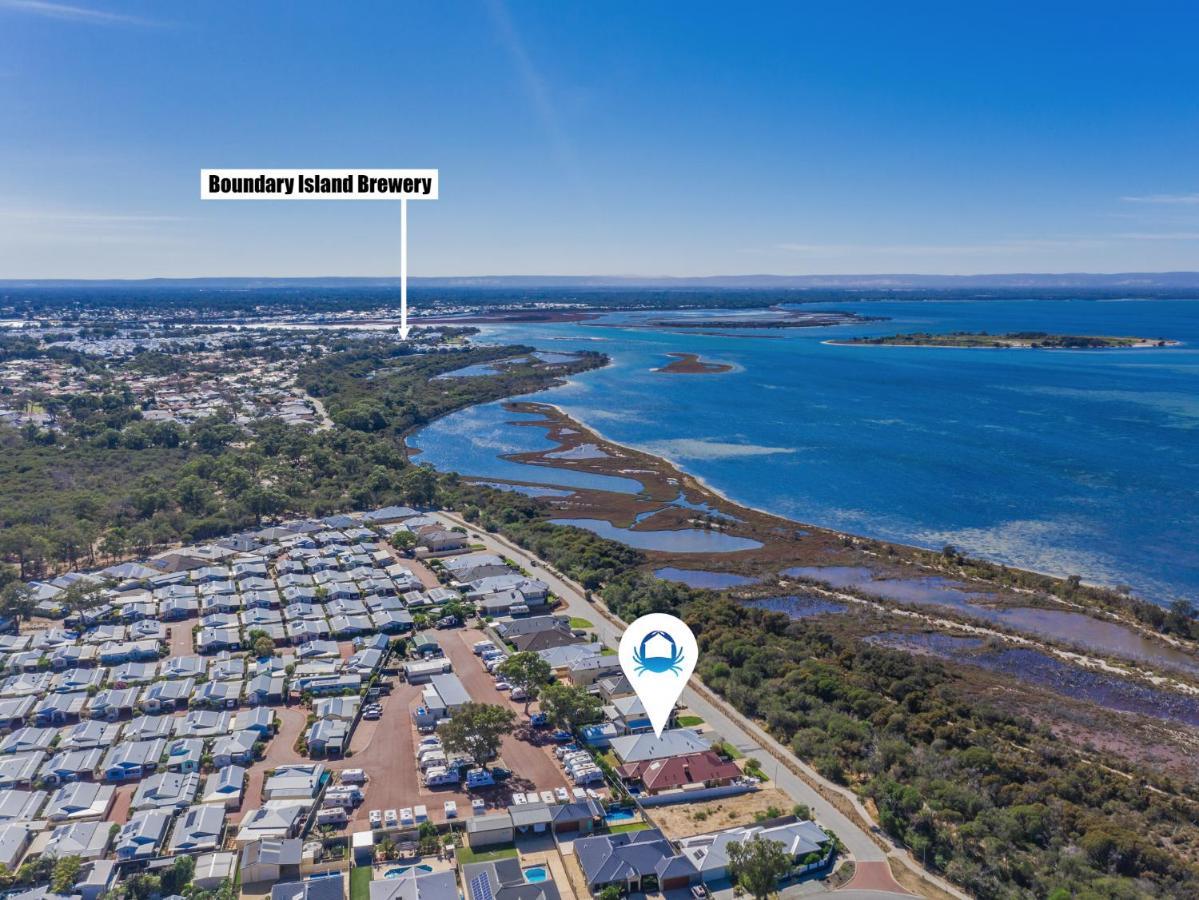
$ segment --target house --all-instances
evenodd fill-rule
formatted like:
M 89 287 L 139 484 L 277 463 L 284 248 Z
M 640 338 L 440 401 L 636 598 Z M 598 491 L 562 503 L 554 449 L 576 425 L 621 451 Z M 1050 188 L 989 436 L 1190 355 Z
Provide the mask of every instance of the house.
M 412 655 L 418 657 L 439 657 L 443 655 L 443 651 L 435 634 L 429 631 L 417 631 L 412 636 L 409 642 L 409 649 Z
M 328 674 L 299 676 L 294 679 L 295 689 L 302 693 L 307 693 L 314 696 L 349 693 L 356 693 L 360 690 L 362 683 L 362 677 L 354 672 L 344 674 Z
M 406 681 L 411 684 L 427 683 L 434 676 L 449 672 L 453 669 L 450 660 L 443 658 L 434 659 L 405 663 L 403 669 Z
M 205 661 L 198 656 L 179 656 L 166 658 L 161 661 L 159 667 L 159 676 L 169 680 L 195 678 L 205 675 L 206 667 Z
M 220 653 L 216 658 L 212 659 L 208 667 L 208 676 L 210 680 L 219 681 L 239 681 L 245 678 L 247 670 L 245 657 L 232 656 L 227 653 Z
M 618 737 L 611 740 L 611 749 L 623 765 L 650 760 L 659 760 L 707 751 L 710 747 L 709 741 L 691 729 L 680 728 L 663 731 L 661 737 L 657 737 L 651 732 Z
M 425 549 L 431 553 L 437 553 L 450 552 L 465 549 L 468 545 L 467 536 L 461 533 L 442 528 L 435 527 L 427 530 L 422 530 L 417 539 L 416 546 Z
M 33 752 L 5 755 L 0 755 L 0 789 L 5 789 L 31 783 L 46 759 L 46 751 L 31 751 Z
M 313 701 L 313 713 L 319 719 L 338 719 L 346 721 L 356 720 L 361 703 L 361 697 L 356 695 L 352 696 L 323 698 Z
M 240 712 L 235 716 L 233 724 L 235 729 L 241 731 L 247 730 L 257 732 L 263 739 L 267 739 L 274 732 L 275 713 L 269 709 L 264 707 L 257 707 Z
M 238 765 L 229 765 L 220 768 L 206 777 L 199 801 L 205 804 L 219 804 L 229 809 L 237 809 L 241 805 L 248 769 Z
M 9 754 L 24 753 L 34 751 L 46 751 L 53 747 L 58 736 L 58 729 L 46 727 L 23 727 L 13 732 L 0 741 L 0 754 Z
M 101 691 L 91 698 L 87 708 L 89 716 L 94 719 L 104 719 L 110 721 L 115 721 L 126 714 L 132 714 L 137 707 L 139 699 L 140 691 L 136 686 L 122 689 L 109 689 Z
M 215 628 L 205 627 L 196 635 L 195 642 L 196 651 L 206 654 L 240 649 L 242 643 L 240 631 L 237 627 L 223 627 Z
M 56 822 L 106 818 L 115 794 L 115 788 L 111 785 L 86 782 L 74 782 L 58 788 L 52 795 L 42 815 L 49 821 Z
M 220 737 L 214 742 L 212 750 L 212 759 L 215 766 L 222 767 L 234 764 L 248 765 L 254 762 L 255 756 L 255 745 L 262 740 L 262 736 L 259 732 L 250 730 L 242 730 Z
M 172 818 L 172 813 L 164 810 L 145 810 L 132 814 L 126 824 L 120 828 L 116 838 L 114 850 L 118 861 L 151 859 L 159 855 Z
M 179 737 L 195 737 L 208 739 L 227 734 L 232 730 L 234 716 L 233 712 L 199 709 L 188 710 L 185 716 L 175 719 L 175 734 Z
M 548 629 L 530 633 L 520 634 L 511 638 L 511 643 L 518 652 L 530 651 L 534 652 L 576 644 L 584 644 L 583 639 L 575 636 L 569 627 L 562 629 Z M 487 614 L 496 615 L 501 614 L 490 610 Z
M 509 857 L 492 861 L 466 864 L 462 869 L 463 881 L 467 887 L 467 900 L 557 900 L 561 896 L 553 882 L 548 880 L 534 884 L 528 883 L 519 858 Z M 389 900 L 382 897 L 377 898 L 372 890 L 371 900 Z
M 365 677 L 369 677 L 382 663 L 384 654 L 381 650 L 372 648 L 363 648 L 354 653 L 343 662 L 343 671 L 350 672 L 355 672 Z
M 281 703 L 284 699 L 285 685 L 285 677 L 283 673 L 270 672 L 256 675 L 248 682 L 246 689 L 246 703 L 252 705 L 268 705 Z
M 300 645 L 296 651 L 296 659 L 304 661 L 315 659 L 340 659 L 340 649 L 336 641 L 328 640 L 313 640 Z
M 58 752 L 39 769 L 39 777 L 51 785 L 92 778 L 101 765 L 106 751 L 99 746 L 88 749 L 64 751 Z
M 553 647 L 538 651 L 539 655 L 548 662 L 557 677 L 566 677 L 577 686 L 588 686 L 603 678 L 618 674 L 621 670 L 618 655 L 604 655 L 602 645 L 598 643 L 586 644 L 575 644 Z
M 0 730 L 8 730 L 20 728 L 29 714 L 30 714 L 37 700 L 33 695 L 21 697 L 0 699 Z
M 169 848 L 172 853 L 192 853 L 217 850 L 221 846 L 225 825 L 225 807 L 217 805 L 196 805 L 187 809 L 177 820 L 169 842 Z
M 46 791 L 9 790 L 0 793 L 0 823 L 9 821 L 34 820 L 45 804 L 48 797 Z
M 239 680 L 229 680 L 217 681 L 211 680 L 200 685 L 190 702 L 191 706 L 212 709 L 232 709 L 237 707 L 240 703 L 244 682 Z
M 458 900 L 459 895 L 455 873 L 451 871 L 433 872 L 424 872 L 417 865 L 401 872 L 397 877 L 371 882 L 370 887 L 369 900 Z M 530 900 L 536 900 L 536 895 L 529 893 Z M 498 896 L 494 900 L 501 900 Z
M 59 858 L 76 856 L 85 861 L 103 858 L 108 848 L 111 835 L 111 822 L 99 820 L 97 821 L 74 821 L 59 825 L 50 832 L 44 845 L 41 849 L 42 854 Z
M 550 805 L 544 802 L 537 802 L 514 805 L 508 809 L 515 835 L 541 834 L 552 830 L 552 815 L 550 809 Z
M 271 888 L 271 900 L 345 900 L 345 888 L 342 874 L 339 870 L 312 876 L 302 881 L 276 883 Z
M 600 698 L 609 705 L 613 700 L 636 694 L 627 677 L 622 674 L 617 676 L 601 679 L 597 683 Z
M 469 847 L 474 850 L 490 846 L 513 843 L 514 837 L 514 827 L 512 817 L 509 812 L 500 812 L 479 816 L 474 816 L 466 821 L 466 840 Z
M 318 763 L 301 763 L 282 766 L 275 769 L 265 780 L 263 787 L 263 796 L 267 801 L 280 800 L 310 800 L 316 797 L 325 775 L 325 767 Z
M 126 741 L 110 748 L 102 764 L 102 768 L 105 778 L 112 781 L 136 780 L 155 771 L 166 750 L 166 741 L 160 738 L 150 740 Z
M 204 740 L 200 738 L 185 738 L 171 741 L 168 745 L 165 765 L 168 772 L 185 774 L 199 772 L 203 762 L 204 750 Z
M 408 507 L 398 506 L 393 505 L 364 513 L 361 517 L 362 523 L 376 525 L 401 521 L 419 515 L 418 511 Z
M 553 831 L 559 834 L 590 834 L 603 818 L 604 810 L 595 799 L 587 798 L 562 804 L 557 804 L 550 807 Z
M 200 788 L 201 776 L 197 771 L 186 774 L 165 772 L 152 775 L 140 782 L 133 796 L 130 808 L 136 811 L 153 809 L 174 810 L 181 810 L 192 804 Z
M 446 558 L 441 561 L 444 569 L 456 583 L 465 585 L 488 576 L 507 574 L 513 571 L 500 556 L 486 552 L 475 552 Z
M 80 691 L 72 693 L 52 693 L 41 700 L 34 708 L 34 716 L 37 723 L 43 725 L 62 725 L 68 722 L 77 720 L 83 711 L 89 698 L 86 692 Z
M 92 719 L 81 722 L 65 730 L 55 748 L 60 751 L 69 750 L 78 750 L 111 746 L 116 742 L 122 726 L 118 723 Z
M 630 696 L 615 699 L 608 705 L 604 707 L 605 718 L 616 726 L 619 731 L 624 734 L 638 733 L 652 730 L 653 726 L 647 714 L 642 700 L 636 696 Z M 673 709 L 666 725 L 672 724 L 674 713 Z
M 685 887 L 698 881 L 698 871 L 689 859 L 678 853 L 658 829 L 643 830 L 578 838 L 574 843 L 574 853 L 587 885 L 593 894 L 599 894 L 605 887 L 614 886 L 629 893 L 645 890 L 666 891 Z
M 141 715 L 130 720 L 122 728 L 121 736 L 124 741 L 137 741 L 157 739 L 165 739 L 171 737 L 175 727 L 176 720 L 169 716 L 159 716 Z
M 306 739 L 308 751 L 311 756 L 330 756 L 341 755 L 347 746 L 350 734 L 350 723 L 342 719 L 328 718 L 316 720 L 309 728 Z
M 727 785 L 742 777 L 742 772 L 736 764 L 724 760 L 713 751 L 707 751 L 662 759 L 653 759 L 625 764 L 616 769 L 617 774 L 628 784 L 638 785 L 643 793 L 650 795 L 687 788 L 711 787 Z
M 303 843 L 298 839 L 284 839 L 266 838 L 246 843 L 241 853 L 240 866 L 240 880 L 242 884 L 258 884 L 298 877 Z
M 757 837 L 780 843 L 795 863 L 801 863 L 806 857 L 817 856 L 827 858 L 830 836 L 812 821 L 796 821 L 771 827 L 755 826 L 736 828 L 716 833 L 687 838 L 680 841 L 681 851 L 699 872 L 703 881 L 709 883 L 729 878 L 729 844 L 751 840 Z
M 374 626 L 378 631 L 389 634 L 406 632 L 414 628 L 414 617 L 407 610 L 379 609 L 371 612 L 370 616 Z
M 203 854 L 196 857 L 192 885 L 202 891 L 213 891 L 227 881 L 233 884 L 237 875 L 237 854 L 232 852 L 217 852 Z
M 177 680 L 165 680 L 152 683 L 144 687 L 139 697 L 139 705 L 145 712 L 154 714 L 167 713 L 186 708 L 195 690 L 195 682 L 193 678 L 184 678 Z
M 73 887 L 73 897 L 77 897 L 81 900 L 98 900 L 111 894 L 117 883 L 119 871 L 116 861 L 96 859 L 86 863 L 81 867 Z
M 0 863 L 7 872 L 15 872 L 30 843 L 32 832 L 29 824 L 22 822 L 0 822 Z
M 442 719 L 450 717 L 466 703 L 471 702 L 471 697 L 456 674 L 434 674 L 422 693 L 422 705 L 413 711 L 412 715 L 418 726 L 432 726 Z
M 85 692 L 93 689 L 98 690 L 104 680 L 107 670 L 98 668 L 82 668 L 76 667 L 61 671 L 53 677 L 51 689 L 61 693 Z

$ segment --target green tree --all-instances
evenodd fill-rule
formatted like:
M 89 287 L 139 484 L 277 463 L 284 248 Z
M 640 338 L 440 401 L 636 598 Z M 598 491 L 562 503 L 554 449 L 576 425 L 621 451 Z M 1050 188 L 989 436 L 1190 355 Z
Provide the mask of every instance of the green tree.
M 259 629 L 252 629 L 247 636 L 250 642 L 251 648 L 256 657 L 261 658 L 273 657 L 275 650 L 275 642 L 266 631 Z
M 393 547 L 403 552 L 409 551 L 416 545 L 417 537 L 413 532 L 405 530 L 398 530 L 391 536 L 390 541 Z
M 400 479 L 399 488 L 404 501 L 418 507 L 431 505 L 437 497 L 437 480 L 434 471 L 426 466 L 416 466 L 406 471 Z
M 755 837 L 748 841 L 731 842 L 727 848 L 730 876 L 734 883 L 757 900 L 763 900 L 777 891 L 779 881 L 792 869 L 792 861 L 782 842 Z
M 532 651 L 514 653 L 497 668 L 499 672 L 510 684 L 523 690 L 525 694 L 524 703 L 524 712 L 528 713 L 530 703 L 537 698 L 542 688 L 551 679 L 552 671 L 551 665 L 537 653 Z
M 78 856 L 65 856 L 57 859 L 54 863 L 50 881 L 50 889 L 57 894 L 68 895 L 73 893 L 73 889 L 78 880 L 82 862 Z
M 560 683 L 545 685 L 540 692 L 540 707 L 555 727 L 570 731 L 581 726 L 591 724 L 599 720 L 602 714 L 602 704 L 598 697 L 577 686 Z
M 498 753 L 502 737 L 515 731 L 516 715 L 512 710 L 502 706 L 473 702 L 467 702 L 460 707 L 448 721 L 444 721 L 438 728 L 444 747 L 449 751 L 466 754 L 480 767 L 485 768 L 488 761 Z
M 12 582 L 0 590 L 0 615 L 7 616 L 28 621 L 31 617 L 36 607 L 36 598 L 33 590 L 25 584 L 20 582 Z

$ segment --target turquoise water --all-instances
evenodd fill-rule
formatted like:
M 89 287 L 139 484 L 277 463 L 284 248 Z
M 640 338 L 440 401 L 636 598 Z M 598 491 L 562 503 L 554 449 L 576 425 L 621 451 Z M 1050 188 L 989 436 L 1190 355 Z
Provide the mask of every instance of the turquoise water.
M 632 820 L 636 815 L 630 809 L 612 809 L 604 816 L 604 820 L 608 825 L 625 823 Z
M 548 878 L 548 873 L 547 868 L 540 866 L 526 868 L 523 871 L 526 883 L 538 883 L 545 882 Z
M 427 865 L 423 865 L 397 867 L 390 869 L 385 872 L 384 877 L 390 879 L 398 878 L 415 868 L 416 872 L 428 873 L 433 871 L 432 867 Z
M 614 365 L 574 377 L 567 385 L 529 398 L 554 403 L 613 440 L 664 455 L 735 500 L 795 519 L 871 536 L 938 548 L 946 543 L 1001 562 L 1105 584 L 1126 584 L 1153 600 L 1199 596 L 1199 378 L 1199 301 L 1086 301 L 1084 300 L 838 302 L 812 307 L 891 317 L 888 321 L 814 329 L 771 329 L 700 335 L 624 327 L 662 314 L 613 314 L 596 325 L 569 323 L 489 326 L 485 339 L 607 352 Z M 440 419 L 415 441 L 435 465 L 478 476 L 575 485 L 576 473 L 497 461 L 495 444 L 545 444 L 541 429 L 503 427 L 511 415 L 491 406 Z M 1018 330 L 1165 337 L 1188 342 L 1179 348 L 1121 351 L 1048 351 L 832 346 L 826 340 L 921 330 Z M 734 371 L 718 375 L 654 374 L 665 352 L 690 352 L 732 363 Z

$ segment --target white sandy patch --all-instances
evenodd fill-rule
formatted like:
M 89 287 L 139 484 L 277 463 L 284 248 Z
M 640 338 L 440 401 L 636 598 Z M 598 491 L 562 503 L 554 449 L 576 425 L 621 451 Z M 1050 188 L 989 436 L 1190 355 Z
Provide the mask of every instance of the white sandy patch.
M 711 460 L 761 456 L 796 452 L 794 448 L 777 447 L 716 441 L 703 439 L 674 439 L 647 444 L 646 449 L 651 453 L 673 459 Z

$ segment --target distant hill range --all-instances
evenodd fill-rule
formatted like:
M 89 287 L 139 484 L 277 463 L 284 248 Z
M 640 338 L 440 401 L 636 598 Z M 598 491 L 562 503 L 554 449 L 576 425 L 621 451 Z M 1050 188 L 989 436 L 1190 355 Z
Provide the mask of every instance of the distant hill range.
M 409 278 L 409 285 L 416 288 L 487 289 L 707 289 L 757 289 L 901 291 L 927 289 L 1051 289 L 1158 290 L 1199 289 L 1199 271 L 1174 272 L 1084 273 L 1041 273 L 954 275 L 900 274 L 852 275 L 728 275 L 701 277 L 577 276 L 535 275 L 431 277 Z M 0 279 L 0 288 L 111 287 L 224 289 L 245 290 L 264 288 L 395 288 L 399 278 L 343 277 L 291 278 L 253 277 L 249 278 L 117 279 Z

